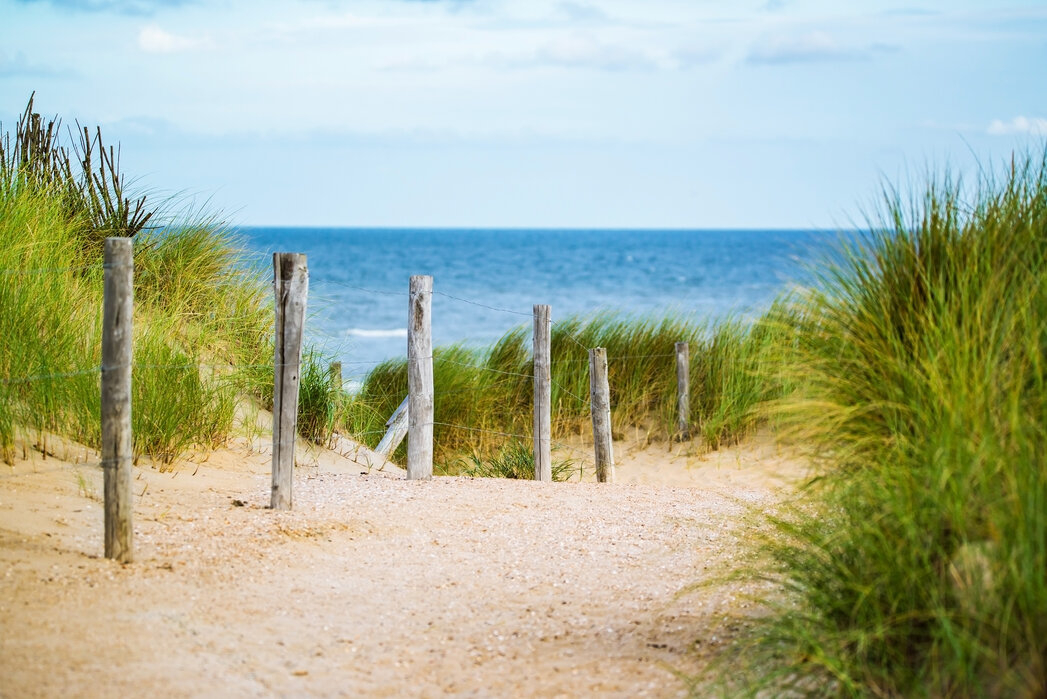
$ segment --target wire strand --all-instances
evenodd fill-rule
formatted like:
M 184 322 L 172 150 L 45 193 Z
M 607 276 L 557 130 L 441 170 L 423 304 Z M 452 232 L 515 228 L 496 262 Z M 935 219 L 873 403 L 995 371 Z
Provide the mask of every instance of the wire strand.
M 19 269 L 15 268 L 5 269 L 0 269 L 0 274 L 8 275 L 62 273 L 73 272 L 78 272 L 96 269 L 106 269 L 111 267 L 101 264 L 96 264 L 92 265 L 88 265 L 64 267 L 52 267 L 30 268 Z
M 409 296 L 408 292 L 396 291 L 392 291 L 373 289 L 336 280 L 320 278 L 309 280 L 314 281 L 324 285 L 330 285 L 339 286 L 377 295 L 394 296 Z
M 5 385 L 15 385 L 29 383 L 35 381 L 40 381 L 55 378 L 68 378 L 85 375 L 93 374 L 101 372 L 102 367 L 96 367 L 88 369 L 51 374 L 34 375 L 20 378 L 8 378 L 0 379 L 0 384 Z
M 524 439 L 531 439 L 532 435 L 525 435 L 505 432 L 483 428 L 479 428 L 436 421 L 431 423 L 427 423 L 436 426 L 440 426 L 469 431 L 492 434 L 509 437 Z
M 563 386 L 557 382 L 551 380 L 551 384 L 555 386 L 568 395 L 574 398 L 580 402 L 585 405 L 591 405 L 591 399 L 583 399 L 567 389 Z
M 587 347 L 577 339 L 571 333 L 561 330 L 560 332 L 569 339 L 588 353 L 592 349 Z
M 533 379 L 533 374 L 523 374 L 515 372 L 511 372 L 474 365 L 456 361 L 449 358 L 437 358 L 437 361 L 441 361 L 472 369 L 494 373 L 502 375 L 513 376 L 524 378 Z
M 472 305 L 499 312 L 526 317 L 533 317 L 533 313 L 529 313 L 493 306 L 448 294 L 445 292 L 433 290 L 433 295 L 439 295 L 453 300 Z

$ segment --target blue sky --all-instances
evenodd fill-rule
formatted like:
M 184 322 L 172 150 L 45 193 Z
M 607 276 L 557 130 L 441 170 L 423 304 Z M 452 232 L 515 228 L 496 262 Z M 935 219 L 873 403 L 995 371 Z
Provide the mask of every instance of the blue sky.
M 238 224 L 384 226 L 698 227 L 830 227 L 859 222 L 885 178 L 900 183 L 946 164 L 963 173 L 1047 140 L 1047 1 L 995 1 L 599 0 L 0 0 L 0 119 L 9 130 L 33 89 L 41 112 L 102 127 L 104 136 L 123 145 L 123 168 L 150 192 L 190 195 Z

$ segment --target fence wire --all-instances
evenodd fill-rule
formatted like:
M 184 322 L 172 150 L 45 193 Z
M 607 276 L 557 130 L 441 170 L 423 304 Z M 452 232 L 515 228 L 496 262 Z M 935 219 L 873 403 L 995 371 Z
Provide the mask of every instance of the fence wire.
M 11 276 L 24 275 L 49 274 L 63 274 L 73 272 L 83 272 L 91 270 L 116 268 L 114 266 L 103 264 L 94 264 L 92 265 L 86 265 L 63 267 L 18 268 L 0 269 L 0 275 L 7 275 Z
M 552 385 L 560 389 L 564 393 L 574 398 L 584 405 L 591 405 L 591 399 L 586 399 L 578 396 L 557 382 L 555 381 L 551 381 Z
M 525 374 L 507 371 L 460 362 L 446 357 L 436 357 L 433 362 L 444 362 L 479 371 L 483 371 L 503 375 L 529 379 L 534 379 L 533 374 Z
M 498 312 L 520 316 L 529 317 L 533 317 L 533 313 L 529 313 L 498 307 L 452 295 L 442 291 L 434 290 L 432 295 L 438 295 L 460 302 Z
M 17 385 L 59 378 L 69 378 L 86 375 L 101 373 L 102 367 L 94 367 L 89 369 L 49 374 L 42 374 L 16 378 L 6 378 L 0 379 L 0 385 Z
M 304 362 L 279 364 L 244 364 L 190 362 L 175 364 L 135 363 L 131 367 L 136 370 L 181 371 L 209 369 L 235 371 L 252 370 L 275 371 L 284 367 L 301 367 Z M 97 366 L 86 369 L 16 377 L 0 378 L 0 385 L 7 386 L 102 373 L 108 369 L 122 368 Z M 0 270 L 0 277 L 37 274 L 65 274 L 112 268 L 125 265 L 94 264 L 68 267 L 9 269 Z M 533 381 L 533 374 L 505 370 L 461 361 L 438 355 L 432 355 L 419 360 L 452 364 L 476 371 Z M 385 296 L 408 297 L 409 292 L 377 289 L 337 280 L 313 277 L 310 281 L 319 286 L 331 286 L 347 288 L 369 294 Z M 532 317 L 532 313 L 501 307 L 434 289 L 433 295 L 488 310 L 520 317 Z M 438 421 L 434 421 L 431 425 L 506 438 L 529 440 L 533 436 L 504 431 Z M 479 384 L 438 391 L 434 397 L 471 394 L 509 386 L 508 382 L 489 384 Z M 367 376 L 367 367 L 372 369 L 390 360 L 370 361 L 345 360 L 338 362 L 342 367 L 358 367 L 365 370 L 348 376 Z M 561 323 L 551 323 L 555 331 L 588 354 L 591 349 Z M 560 393 L 573 399 L 583 406 L 591 406 L 591 399 L 576 394 L 559 382 L 552 380 L 552 384 Z M 643 355 L 621 355 L 608 357 L 608 361 L 671 358 L 673 353 Z M 368 400 L 401 400 L 402 395 L 398 393 L 368 393 L 360 391 L 357 395 Z M 553 447 L 592 457 L 589 453 L 559 441 L 552 441 Z M 348 433 L 354 438 L 385 434 L 385 429 Z M 588 363 L 589 359 L 585 358 L 556 360 L 552 364 Z M 29 474 L 15 474 L 7 477 L 16 477 Z M 96 462 L 95 466 L 102 467 L 102 462 Z
M 490 434 L 500 436 L 527 440 L 532 438 L 532 436 L 506 432 L 484 428 L 473 427 L 438 421 L 434 421 L 426 425 L 438 426 L 474 432 Z
M 397 296 L 408 297 L 410 292 L 402 291 L 395 291 L 375 289 L 361 286 L 338 280 L 322 278 L 311 278 L 310 281 L 315 281 L 322 285 L 338 286 L 368 293 L 387 296 Z

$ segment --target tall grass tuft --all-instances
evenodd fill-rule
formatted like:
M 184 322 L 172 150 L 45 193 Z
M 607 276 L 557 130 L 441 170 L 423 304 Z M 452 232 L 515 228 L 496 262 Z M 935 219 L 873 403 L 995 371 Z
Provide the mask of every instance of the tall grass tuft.
M 315 348 L 307 348 L 303 353 L 300 377 L 298 415 L 298 433 L 316 444 L 327 445 L 339 423 L 339 416 L 344 400 L 344 395 L 340 387 L 333 384 L 334 379 L 329 362 L 321 352 Z
M 5 196 L 18 192 L 44 194 L 65 220 L 79 219 L 86 224 L 80 230 L 80 252 L 84 258 L 92 259 L 101 253 L 105 236 L 133 236 L 145 229 L 157 213 L 156 209 L 147 205 L 145 195 L 129 197 L 121 169 L 119 149 L 104 144 L 100 129 L 91 130 L 78 124 L 75 132 L 68 130 L 69 138 L 63 141 L 61 119 L 46 119 L 34 111 L 34 95 L 31 95 L 24 111 L 16 125 L 13 142 L 9 133 L 0 133 L 0 188 Z
M 798 330 L 787 354 L 795 392 L 781 404 L 783 420 L 794 436 L 817 449 L 822 477 L 796 509 L 778 520 L 780 539 L 771 545 L 778 579 L 792 596 L 762 627 L 761 681 L 753 689 L 845 696 L 1044 696 L 1047 686 L 1047 365 L 1047 156 L 1014 161 L 1004 175 L 979 181 L 968 198 L 961 183 L 947 176 L 933 181 L 920 198 L 907 199 L 888 189 L 884 215 L 861 242 L 846 246 L 820 269 L 818 286 L 795 302 Z
M 48 434 L 60 434 L 97 447 L 100 439 L 99 402 L 102 288 L 101 242 L 110 235 L 134 235 L 135 287 L 135 329 L 132 414 L 135 458 L 145 455 L 167 464 L 190 446 L 214 447 L 230 433 L 237 394 L 249 383 L 242 374 L 265 361 L 271 366 L 271 314 L 267 291 L 260 275 L 249 271 L 236 238 L 214 221 L 168 222 L 163 228 L 146 229 L 146 222 L 160 222 L 142 198 L 127 197 L 115 150 L 102 150 L 100 135 L 63 147 L 57 121 L 45 122 L 32 112 L 31 101 L 13 136 L 0 135 L 0 330 L 8 340 L 0 350 L 0 455 L 10 462 L 17 431 L 25 431 L 45 453 Z
M 509 441 L 494 455 L 486 459 L 476 454 L 471 455 L 460 467 L 461 475 L 479 478 L 504 478 L 522 480 L 532 480 L 534 476 L 534 453 L 531 445 L 516 441 Z M 566 481 L 574 474 L 575 468 L 571 460 L 554 461 L 551 471 L 552 481 Z
M 608 349 L 613 427 L 619 434 L 633 428 L 652 440 L 669 440 L 675 428 L 676 393 L 675 342 L 692 342 L 691 361 L 692 422 L 713 448 L 737 439 L 753 429 L 762 416 L 757 409 L 760 402 L 777 397 L 784 390 L 782 380 L 766 381 L 764 367 L 781 332 L 792 332 L 764 319 L 749 324 L 734 320 L 715 325 L 699 324 L 675 315 L 652 319 L 604 313 L 589 318 L 571 317 L 554 323 L 551 336 L 552 418 L 554 440 L 586 432 L 590 421 L 588 348 L 600 346 Z M 434 350 L 435 429 L 436 459 L 445 461 L 448 469 L 469 453 L 481 460 L 496 459 L 501 449 L 530 435 L 532 427 L 533 365 L 528 327 L 514 328 L 489 348 L 442 347 Z M 406 361 L 394 359 L 373 369 L 345 412 L 349 431 L 373 445 L 380 441 L 386 420 L 407 393 Z

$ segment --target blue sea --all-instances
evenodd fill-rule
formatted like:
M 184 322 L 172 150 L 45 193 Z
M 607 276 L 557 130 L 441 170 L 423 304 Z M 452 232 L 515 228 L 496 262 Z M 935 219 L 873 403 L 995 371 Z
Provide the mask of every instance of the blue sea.
M 307 337 L 343 362 L 344 377 L 357 380 L 379 361 L 406 355 L 409 276 L 419 274 L 433 275 L 432 325 L 435 346 L 456 343 L 478 346 L 490 344 L 512 328 L 530 323 L 533 304 L 551 304 L 554 323 L 568 315 L 612 311 L 635 315 L 681 313 L 699 320 L 760 314 L 781 291 L 803 275 L 803 265 L 838 237 L 827 232 L 791 230 L 609 230 L 281 228 L 252 227 L 239 229 L 250 249 L 270 270 L 273 251 L 306 253 L 309 271 Z

